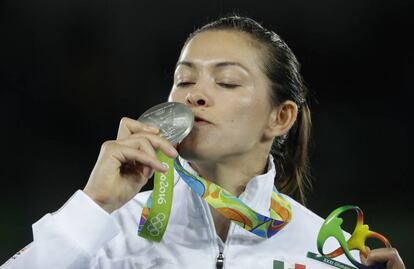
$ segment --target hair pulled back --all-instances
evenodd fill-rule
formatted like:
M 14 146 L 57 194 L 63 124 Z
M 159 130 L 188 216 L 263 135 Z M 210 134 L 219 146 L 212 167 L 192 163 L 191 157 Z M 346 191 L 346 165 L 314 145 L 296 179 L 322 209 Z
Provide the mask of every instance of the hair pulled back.
M 246 33 L 254 40 L 259 42 L 259 44 L 264 45 L 265 53 L 264 71 L 270 82 L 270 93 L 272 104 L 276 106 L 288 100 L 295 102 L 298 107 L 298 114 L 295 123 L 286 135 L 276 137 L 273 143 L 271 152 L 274 158 L 276 169 L 276 174 L 275 185 L 279 191 L 296 198 L 303 204 L 306 202 L 306 191 L 310 186 L 309 151 L 309 145 L 311 129 L 311 116 L 308 104 L 308 90 L 300 73 L 300 65 L 295 56 L 291 50 L 278 34 L 265 28 L 253 19 L 234 15 L 220 18 L 203 26 L 192 33 L 187 39 L 186 44 L 196 35 L 202 32 L 216 30 L 232 30 Z

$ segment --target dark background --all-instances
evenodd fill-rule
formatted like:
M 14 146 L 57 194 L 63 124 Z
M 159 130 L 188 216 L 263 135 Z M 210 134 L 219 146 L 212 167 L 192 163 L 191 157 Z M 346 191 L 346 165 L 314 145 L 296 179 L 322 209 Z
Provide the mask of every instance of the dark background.
M 315 179 L 313 193 L 309 199 L 308 207 L 323 217 L 336 207 L 346 204 L 357 204 L 364 210 L 366 221 L 372 229 L 385 235 L 399 251 L 407 266 L 414 265 L 414 259 L 409 248 L 414 238 L 412 234 L 414 207 L 409 186 L 411 180 L 413 136 L 411 105 L 413 97 L 412 76 L 414 60 L 413 43 L 413 1 L 261 1 L 153 1 L 123 0 L 119 1 L 99 0 L 0 0 L 0 162 L 1 191 L 0 196 L 0 264 L 32 240 L 31 225 L 47 213 L 57 210 L 76 190 L 84 187 L 104 141 L 115 138 L 120 118 L 124 116 L 136 118 L 146 109 L 165 100 L 171 86 L 173 69 L 183 43 L 188 34 L 197 27 L 215 17 L 234 11 L 253 17 L 281 35 L 293 50 L 302 64 L 304 77 L 317 99 L 312 105 L 314 127 L 313 131 L 312 172 Z

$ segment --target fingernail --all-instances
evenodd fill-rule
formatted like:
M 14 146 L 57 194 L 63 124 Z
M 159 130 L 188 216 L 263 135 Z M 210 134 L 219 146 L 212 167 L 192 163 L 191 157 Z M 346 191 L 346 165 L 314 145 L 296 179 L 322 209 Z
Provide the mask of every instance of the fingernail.
M 178 152 L 174 147 L 170 147 L 172 148 L 169 148 L 170 152 L 176 156 L 178 156 Z
M 161 170 L 165 173 L 168 172 L 169 169 L 168 168 L 165 164 L 162 164 L 163 169 Z

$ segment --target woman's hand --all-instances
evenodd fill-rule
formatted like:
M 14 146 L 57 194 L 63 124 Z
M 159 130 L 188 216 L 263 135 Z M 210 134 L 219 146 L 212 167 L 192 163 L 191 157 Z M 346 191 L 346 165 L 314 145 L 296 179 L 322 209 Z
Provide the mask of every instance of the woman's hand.
M 380 248 L 371 250 L 367 247 L 368 254 L 366 258 L 362 255 L 361 256 L 361 260 L 363 264 L 368 265 L 372 265 L 378 263 L 385 263 L 386 265 L 386 269 L 405 269 L 405 266 L 398 252 L 395 248 Z
M 176 157 L 178 154 L 172 144 L 165 139 L 158 136 L 159 130 L 132 119 L 124 117 L 120 123 L 116 140 L 106 141 L 102 145 L 98 159 L 85 187 L 83 191 L 105 210 L 110 213 L 122 206 L 136 195 L 148 181 L 153 174 L 155 170 L 162 172 L 168 171 L 156 158 L 156 149 L 161 149 L 168 157 Z

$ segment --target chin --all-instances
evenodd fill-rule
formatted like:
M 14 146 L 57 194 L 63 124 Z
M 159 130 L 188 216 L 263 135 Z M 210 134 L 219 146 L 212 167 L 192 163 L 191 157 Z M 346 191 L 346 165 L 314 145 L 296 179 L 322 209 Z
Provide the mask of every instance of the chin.
M 200 144 L 196 144 L 188 143 L 191 141 L 185 141 L 184 139 L 183 143 L 179 144 L 178 148 L 177 149 L 179 153 L 180 156 L 186 160 L 189 161 L 197 162 L 202 161 L 212 160 L 214 158 L 213 157 L 209 151 L 213 148 L 206 145 L 201 146 Z

